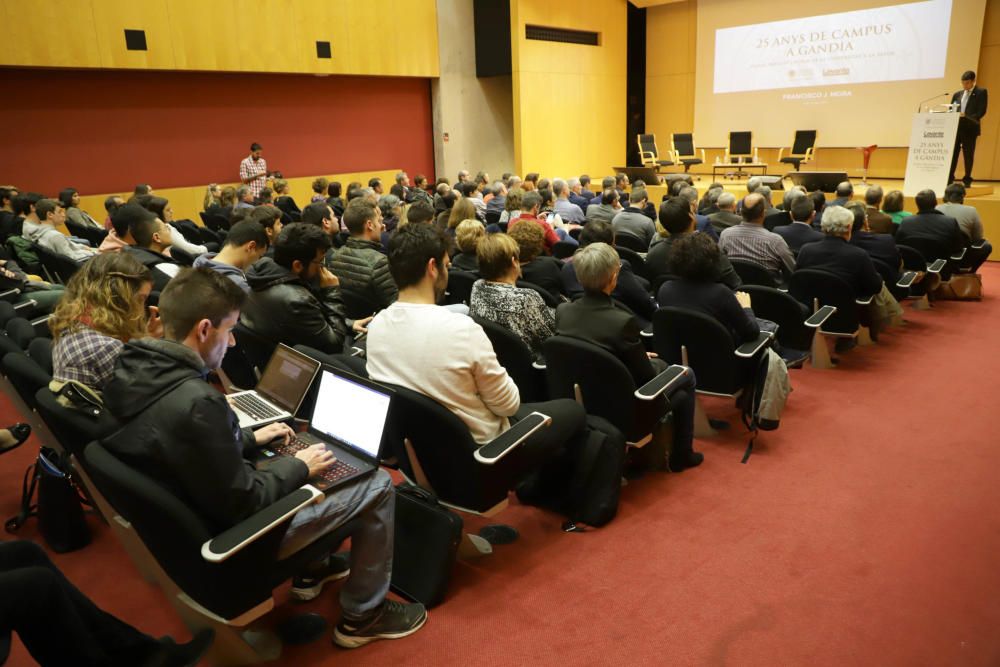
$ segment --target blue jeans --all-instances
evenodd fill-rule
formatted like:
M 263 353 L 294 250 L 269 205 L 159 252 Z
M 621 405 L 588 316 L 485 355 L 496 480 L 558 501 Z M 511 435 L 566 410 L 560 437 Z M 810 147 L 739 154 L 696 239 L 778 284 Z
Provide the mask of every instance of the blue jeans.
M 344 616 L 357 620 L 381 605 L 389 589 L 392 567 L 393 552 L 395 499 L 392 481 L 388 473 L 380 469 L 373 474 L 360 478 L 353 483 L 335 490 L 320 502 L 302 509 L 294 516 L 282 542 L 278 558 L 284 558 L 296 552 L 350 520 L 359 519 L 359 526 L 351 536 L 350 574 L 341 591 L 340 600 Z

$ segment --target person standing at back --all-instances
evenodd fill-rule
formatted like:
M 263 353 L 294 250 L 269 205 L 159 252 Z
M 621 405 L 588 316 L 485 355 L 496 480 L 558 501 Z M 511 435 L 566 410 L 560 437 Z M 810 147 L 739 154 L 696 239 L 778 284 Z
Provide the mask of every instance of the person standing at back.
M 252 194 L 252 200 L 260 195 L 261 190 L 265 187 L 267 179 L 267 165 L 262 156 L 262 147 L 259 143 L 253 142 L 250 147 L 250 152 L 249 156 L 241 161 L 239 170 L 239 174 L 241 183 L 249 187 Z

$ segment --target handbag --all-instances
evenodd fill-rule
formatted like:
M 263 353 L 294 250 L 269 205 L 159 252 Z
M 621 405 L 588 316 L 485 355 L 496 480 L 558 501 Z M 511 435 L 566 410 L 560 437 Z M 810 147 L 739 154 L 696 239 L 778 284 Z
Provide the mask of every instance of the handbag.
M 67 459 L 51 448 L 42 447 L 35 462 L 26 469 L 22 484 L 21 508 L 18 514 L 6 521 L 5 528 L 8 533 L 15 533 L 32 516 L 38 516 L 39 531 L 48 546 L 57 553 L 64 553 L 80 549 L 91 542 L 91 533 L 84 517 L 83 505 L 88 503 L 82 498 L 72 475 L 72 469 Z M 33 503 L 36 487 L 38 491 L 38 503 Z
M 443 600 L 457 555 L 457 550 L 462 538 L 463 526 L 462 518 L 439 503 L 434 494 L 420 487 L 407 483 L 403 483 L 396 487 L 395 500 L 395 534 L 391 588 L 406 598 L 420 602 L 427 608 L 433 607 Z

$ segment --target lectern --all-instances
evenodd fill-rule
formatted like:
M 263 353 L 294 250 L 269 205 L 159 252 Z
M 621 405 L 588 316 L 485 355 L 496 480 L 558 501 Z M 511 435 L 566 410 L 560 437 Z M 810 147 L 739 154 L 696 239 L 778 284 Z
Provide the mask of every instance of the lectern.
M 959 119 L 959 115 L 954 109 L 954 105 L 942 105 L 947 109 L 917 113 L 913 116 L 903 192 L 908 196 L 915 196 L 920 190 L 931 189 L 940 197 L 946 186 L 954 149 Z

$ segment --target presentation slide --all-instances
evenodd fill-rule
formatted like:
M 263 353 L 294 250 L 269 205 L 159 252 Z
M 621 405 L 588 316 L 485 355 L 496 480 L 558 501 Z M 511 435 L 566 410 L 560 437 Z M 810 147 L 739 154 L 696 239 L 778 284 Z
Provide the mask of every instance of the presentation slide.
M 836 13 L 814 14 L 815 3 L 798 3 L 794 6 L 764 5 L 752 0 L 700 0 L 698 6 L 698 35 L 696 63 L 695 136 L 701 146 L 726 146 L 729 131 L 753 131 L 756 147 L 789 146 L 795 129 L 817 129 L 817 146 L 849 147 L 866 145 L 905 146 L 908 142 L 911 116 L 926 99 L 930 105 L 948 103 L 950 93 L 960 89 L 960 73 L 978 65 L 985 0 L 927 0 L 920 2 L 893 2 L 885 0 L 844 0 Z M 768 21 L 760 22 L 762 7 L 766 7 Z

